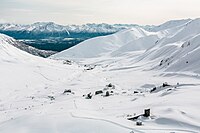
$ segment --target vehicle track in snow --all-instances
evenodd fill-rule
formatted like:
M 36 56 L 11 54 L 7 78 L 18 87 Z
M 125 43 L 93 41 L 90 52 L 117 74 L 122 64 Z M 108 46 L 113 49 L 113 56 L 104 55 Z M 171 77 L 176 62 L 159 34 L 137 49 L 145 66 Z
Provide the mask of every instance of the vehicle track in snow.
M 110 123 L 123 128 L 130 129 L 132 131 L 139 133 L 146 133 L 148 131 L 159 131 L 174 132 L 178 132 L 193 133 L 197 133 L 199 132 L 189 130 L 181 129 L 159 129 L 147 128 L 143 128 L 137 129 L 139 128 L 134 128 L 120 124 L 116 122 L 112 122 L 114 121 L 98 118 L 94 118 L 90 117 L 80 116 L 74 115 L 71 111 L 70 115 L 74 118 L 84 119 L 93 120 L 102 121 Z

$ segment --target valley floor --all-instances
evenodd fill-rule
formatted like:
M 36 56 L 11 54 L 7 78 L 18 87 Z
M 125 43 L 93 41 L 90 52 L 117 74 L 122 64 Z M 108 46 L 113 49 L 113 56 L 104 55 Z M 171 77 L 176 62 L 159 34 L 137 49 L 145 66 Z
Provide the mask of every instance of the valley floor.
M 108 58 L 84 60 L 77 63 L 72 63 L 72 65 L 63 64 L 62 61 L 56 61 L 48 59 L 33 59 L 31 60 L 28 59 L 20 62 L 1 61 L 0 78 L 0 117 L 0 133 L 9 133 L 13 132 L 20 133 L 106 133 L 151 133 L 175 133 L 196 133 L 200 132 L 200 116 L 198 115 L 200 110 L 200 104 L 199 99 L 200 93 L 199 89 L 200 85 L 198 74 L 164 72 L 157 70 L 149 70 L 150 67 L 139 63 L 130 64 L 128 60 L 122 60 L 117 57 L 114 61 Z M 148 118 L 140 118 L 143 124 L 142 126 L 136 126 L 136 121 L 127 120 L 127 118 L 140 114 L 147 108 L 151 108 L 151 116 Z M 92 99 L 87 99 L 83 96 L 89 93 L 93 94 Z M 104 90 L 103 94 L 94 95 L 97 90 Z M 158 87 L 167 82 L 172 86 L 166 87 Z M 105 87 L 110 83 L 116 86 L 114 88 Z M 65 89 L 69 89 L 73 92 L 63 94 Z M 150 90 L 156 86 L 158 88 L 150 94 Z M 104 96 L 107 91 L 112 92 L 110 96 Z M 92 70 L 87 69 L 92 67 Z M 89 66 L 84 66 L 86 64 Z

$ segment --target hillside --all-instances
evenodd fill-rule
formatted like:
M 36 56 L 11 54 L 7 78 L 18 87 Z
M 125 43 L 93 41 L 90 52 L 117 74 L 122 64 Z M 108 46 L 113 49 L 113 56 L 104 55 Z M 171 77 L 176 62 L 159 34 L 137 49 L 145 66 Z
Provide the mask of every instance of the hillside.
M 87 40 L 71 48 L 56 54 L 51 57 L 54 58 L 63 58 L 61 59 L 68 58 L 90 58 L 97 57 L 101 56 L 106 55 L 115 51 L 116 50 L 120 49 L 122 47 L 125 49 L 124 47 L 127 45 L 133 44 L 133 46 L 135 41 L 136 42 L 140 43 L 142 39 L 147 37 L 156 41 L 159 37 L 158 36 L 156 37 L 150 32 L 148 32 L 139 27 L 135 27 L 130 29 L 121 31 L 112 35 L 100 37 L 95 38 Z M 145 49 L 141 47 L 149 48 L 153 45 L 151 44 L 147 46 L 136 46 L 134 47 L 138 47 L 138 50 L 143 50 Z
M 37 23 L 29 24 L 20 24 L 6 23 L 0 24 L 0 33 L 5 34 L 12 37 L 21 42 L 27 45 L 41 50 L 59 52 L 63 50 L 67 49 L 83 41 L 91 38 L 100 36 L 109 35 L 128 28 L 137 26 L 138 25 L 118 24 L 113 25 L 107 24 L 95 24 L 73 25 L 62 25 L 56 24 L 52 22 L 35 22 Z M 43 52 L 38 52 L 36 51 L 34 53 L 39 55 Z
M 62 133 L 94 133 L 98 132 L 103 133 L 159 133 L 163 132 L 170 133 L 174 132 L 179 133 L 198 133 L 200 130 L 200 118 L 198 115 L 200 105 L 199 100 L 200 91 L 199 76 L 200 69 L 199 54 L 200 39 L 199 28 L 199 18 L 188 22 L 167 26 L 159 31 L 148 31 L 140 27 L 123 30 L 115 34 L 107 36 L 95 38 L 85 41 L 76 46 L 48 58 L 37 57 L 27 53 L 13 46 L 14 39 L 5 35 L 0 34 L 0 65 L 1 63 L 0 76 L 0 133 L 7 133 L 14 132 L 19 133 L 53 133 L 57 132 Z M 150 109 L 150 117 L 142 115 L 145 109 Z M 140 115 L 136 120 L 127 120 Z M 137 122 L 142 122 L 141 126 L 137 126 Z
M 1 42 L 2 41 L 6 43 L 9 43 L 11 45 L 15 46 L 15 47 L 20 49 L 24 51 L 33 55 L 44 57 L 45 57 L 45 58 L 50 56 L 51 55 L 55 54 L 57 52 L 50 51 L 46 51 L 37 49 L 33 47 L 27 45 L 23 43 L 12 38 L 2 34 L 0 34 L 1 38 Z
M 183 57 L 187 59 L 189 63 L 191 58 L 191 63 L 193 63 L 193 60 L 198 60 L 196 54 L 198 53 L 199 43 L 200 40 L 198 40 L 200 32 L 200 19 L 191 20 L 189 18 L 188 20 L 178 21 L 174 21 L 176 22 L 171 21 L 159 26 L 162 27 L 160 31 L 152 32 L 154 31 L 147 31 L 143 29 L 138 27 L 116 33 L 112 35 L 90 39 L 79 44 L 71 48 L 51 56 L 51 58 L 60 59 L 72 59 L 76 60 L 78 58 L 93 58 L 105 56 L 104 57 L 110 58 L 118 56 L 122 58 L 126 58 L 126 52 L 130 56 L 138 51 L 144 51 L 136 58 L 132 58 L 136 62 L 140 61 L 141 62 L 147 62 L 151 61 L 153 65 L 154 64 L 152 68 L 168 68 L 167 70 L 173 71 L 172 66 L 176 63 L 182 61 Z M 166 61 L 164 66 L 156 67 L 162 62 Z M 194 68 L 189 68 L 195 71 L 198 67 L 194 66 Z M 183 68 L 179 70 L 190 70 L 185 68 Z M 179 64 L 181 67 L 187 66 Z M 189 58 L 192 54 L 196 55 Z M 177 69 L 173 70 L 177 72 L 178 66 Z M 195 65 L 199 64 L 197 61 Z M 125 55 L 125 57 L 122 56 Z

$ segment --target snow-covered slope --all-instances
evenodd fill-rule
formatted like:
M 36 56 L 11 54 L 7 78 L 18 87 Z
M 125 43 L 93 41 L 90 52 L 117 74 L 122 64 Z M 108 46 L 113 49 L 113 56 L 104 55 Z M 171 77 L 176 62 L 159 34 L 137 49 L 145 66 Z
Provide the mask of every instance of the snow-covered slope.
M 127 52 L 134 55 L 134 52 L 144 50 L 145 52 L 138 57 L 137 57 L 136 61 L 152 62 L 156 65 L 152 65 L 154 66 L 159 65 L 162 60 L 167 62 L 164 64 L 169 64 L 170 67 L 174 62 L 179 62 L 185 58 L 193 54 L 198 54 L 199 40 L 198 40 L 200 33 L 200 19 L 196 19 L 192 20 L 188 19 L 187 20 L 177 21 L 170 21 L 160 26 L 160 31 L 153 32 L 153 31 L 150 32 L 138 27 L 127 30 L 122 31 L 112 35 L 90 39 L 79 44 L 69 49 L 51 56 L 51 58 L 60 59 L 88 58 L 91 58 L 103 56 L 111 57 L 120 56 L 126 55 Z M 189 67 L 187 70 L 190 68 L 196 72 L 200 70 L 197 64 L 200 64 L 196 61 L 196 66 L 193 66 L 194 68 Z M 198 60 L 198 56 L 192 56 L 190 60 Z M 183 67 L 187 67 L 186 65 L 180 65 Z M 186 70 L 186 68 L 183 68 L 179 70 Z M 172 71 L 174 69 L 167 69 Z M 186 49 L 185 45 L 188 45 Z M 174 71 L 178 71 L 175 68 Z
M 193 20 L 190 19 L 185 19 L 181 20 L 172 20 L 164 23 L 158 26 L 156 26 L 149 30 L 156 32 L 156 31 L 160 31 L 172 28 L 179 26 L 184 25 L 189 22 Z
M 156 26 L 147 31 L 147 28 L 146 30 L 141 27 L 136 27 L 129 29 L 121 31 L 112 35 L 101 37 L 90 39 L 83 42 L 74 47 L 73 47 L 62 52 L 52 56 L 54 58 L 63 58 L 61 59 L 68 58 L 87 58 L 96 57 L 112 53 L 111 55 L 114 56 L 122 54 L 125 52 L 144 50 L 146 50 L 150 48 L 159 43 L 159 45 L 164 45 L 169 43 L 173 43 L 179 41 L 190 38 L 198 33 L 198 19 L 194 20 L 188 19 L 184 20 L 179 20 L 169 21 L 159 26 Z
M 28 56 L 26 55 L 30 56 L 29 54 L 16 48 L 13 46 L 12 45 L 13 41 L 14 43 L 14 39 L 5 35 L 1 34 L 0 35 L 0 56 L 1 54 L 0 58 L 3 59 L 10 59 L 14 60 L 23 57 L 21 58 Z
M 167 36 L 159 40 L 156 45 L 155 45 L 150 49 L 149 49 L 137 58 L 137 61 L 141 61 L 146 62 L 150 61 L 153 62 L 154 66 L 157 68 L 161 69 L 165 69 L 168 71 L 174 71 L 172 72 L 181 71 L 199 72 L 200 70 L 198 66 L 200 65 L 198 54 L 199 53 L 198 49 L 200 48 L 200 42 L 199 38 L 200 34 L 200 19 L 196 19 L 191 21 L 180 27 L 179 28 L 172 36 Z M 183 60 L 185 61 L 183 64 Z
M 110 54 L 110 53 L 114 52 L 113 54 L 121 52 L 124 52 L 132 50 L 144 50 L 149 48 L 154 45 L 157 39 L 159 39 L 159 35 L 155 33 L 153 33 L 146 31 L 139 27 L 135 27 L 130 29 L 121 31 L 112 35 L 100 37 L 95 38 L 87 40 L 71 48 L 51 56 L 53 58 L 61 59 L 68 58 L 90 58 L 97 57 Z M 144 43 L 148 42 L 148 44 Z
M 20 133 L 45 133 L 43 132 L 53 133 L 57 132 L 62 133 L 97 133 L 159 133 L 163 132 L 170 133 L 174 132 L 179 133 L 198 133 L 200 130 L 200 118 L 198 114 L 200 109 L 199 97 L 200 93 L 199 74 L 200 70 L 199 53 L 199 49 L 200 35 L 198 31 L 198 19 L 184 25 L 174 26 L 172 28 L 154 32 L 148 32 L 140 28 L 134 28 L 129 30 L 125 30 L 110 36 L 98 38 L 82 43 L 70 52 L 77 50 L 76 57 L 83 59 L 78 63 L 67 60 L 64 61 L 39 58 L 18 49 L 10 44 L 12 38 L 0 34 L 0 120 L 0 133 L 7 133 L 13 132 Z M 140 116 L 135 122 L 127 119 L 142 114 L 147 107 L 151 109 L 150 117 L 146 117 Z M 71 53 L 64 53 L 65 60 L 72 57 Z M 136 121 L 143 123 L 140 127 L 136 125 Z M 104 93 L 96 95 L 96 91 L 101 91 Z M 100 49 L 98 46 L 104 46 Z M 97 41 L 100 42 L 97 46 Z M 91 99 L 88 98 L 91 94 Z M 107 84 L 112 83 L 112 85 Z
M 10 44 L 11 45 L 15 46 L 15 47 L 20 49 L 24 51 L 33 55 L 44 57 L 47 57 L 51 55 L 56 53 L 57 52 L 50 51 L 46 51 L 37 49 L 33 47 L 27 45 L 21 42 L 14 39 L 3 34 L 0 34 L 1 38 L 1 41 L 6 43 L 6 42 Z
M 153 34 L 151 35 L 145 36 L 138 39 L 134 39 L 134 40 L 126 44 L 115 51 L 111 53 L 112 56 L 124 54 L 126 52 L 130 52 L 137 51 L 146 50 L 154 46 L 156 41 L 160 39 L 159 35 L 157 34 Z

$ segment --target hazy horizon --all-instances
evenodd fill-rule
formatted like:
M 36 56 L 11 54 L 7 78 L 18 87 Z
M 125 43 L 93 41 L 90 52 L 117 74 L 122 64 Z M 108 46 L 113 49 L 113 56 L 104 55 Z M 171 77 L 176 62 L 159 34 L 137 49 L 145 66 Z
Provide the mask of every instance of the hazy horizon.
M 151 25 L 158 25 L 163 23 L 169 20 L 176 20 L 192 18 L 190 19 L 199 18 L 200 6 L 200 0 L 165 0 L 125 0 L 121 1 L 113 0 L 100 0 L 96 1 L 92 0 L 56 0 L 58 1 L 50 0 L 46 1 L 34 0 L 0 0 L 0 13 L 1 17 L 0 19 L 0 23 L 8 23 L 27 24 L 31 24 L 37 22 L 52 22 L 63 25 L 74 24 L 79 25 L 89 23 L 93 23 L 124 24 L 128 24 Z

